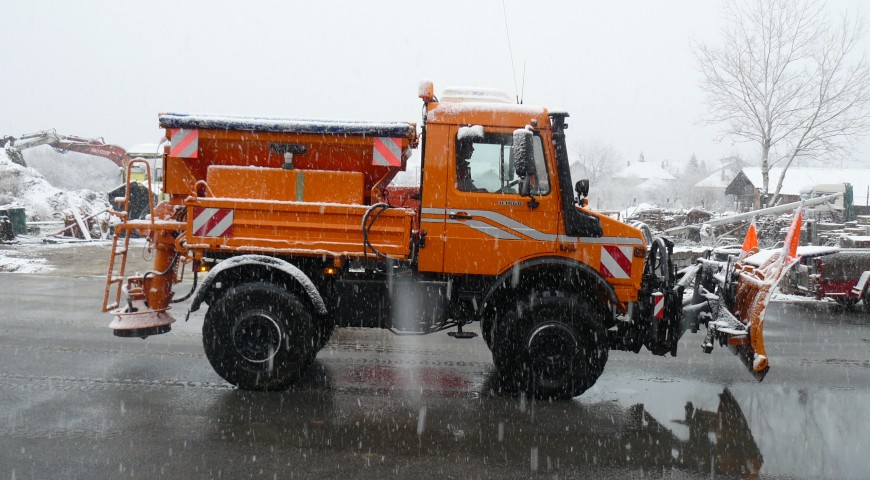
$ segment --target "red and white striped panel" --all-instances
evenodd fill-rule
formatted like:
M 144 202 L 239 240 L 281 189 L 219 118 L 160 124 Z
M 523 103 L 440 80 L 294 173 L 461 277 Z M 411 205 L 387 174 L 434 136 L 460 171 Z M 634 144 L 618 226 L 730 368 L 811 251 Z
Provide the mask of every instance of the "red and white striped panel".
M 633 247 L 629 246 L 618 246 L 606 245 L 602 246 L 600 262 L 600 273 L 606 278 L 627 279 L 631 277 Z
M 212 208 L 194 207 L 193 236 L 214 237 L 228 237 L 232 235 L 232 230 L 234 213 L 234 209 L 224 209 Z
M 187 129 L 177 128 L 171 130 L 171 137 L 170 156 L 180 158 L 198 158 L 198 129 Z
M 372 165 L 391 167 L 401 167 L 402 163 L 402 138 L 380 137 L 374 138 L 373 157 Z
M 652 294 L 653 300 L 653 316 L 658 319 L 662 319 L 664 316 L 664 307 L 665 303 L 664 300 L 664 296 L 661 292 L 657 292 Z

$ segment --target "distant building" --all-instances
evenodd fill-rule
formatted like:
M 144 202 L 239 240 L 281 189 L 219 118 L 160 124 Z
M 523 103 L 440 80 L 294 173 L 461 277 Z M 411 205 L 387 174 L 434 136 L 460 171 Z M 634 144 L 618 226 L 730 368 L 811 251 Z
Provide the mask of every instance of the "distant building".
M 651 162 L 646 162 L 642 153 L 639 157 L 638 161 L 634 162 L 629 161 L 624 168 L 617 171 L 613 176 L 614 178 L 623 179 L 626 187 L 634 188 L 644 190 L 661 188 L 666 185 L 672 184 L 676 181 L 675 177 L 661 166 Z
M 744 167 L 743 161 L 738 157 L 727 157 L 720 160 L 720 167 L 694 184 L 695 188 L 708 189 L 717 193 L 725 194 L 725 191 L 728 186 L 737 176 Z
M 815 186 L 849 183 L 853 186 L 853 204 L 860 207 L 870 207 L 870 169 L 847 169 L 791 167 L 787 172 L 780 193 L 781 199 L 778 203 L 787 203 L 799 200 L 801 193 L 805 193 Z M 744 167 L 726 187 L 725 193 L 734 197 L 738 210 L 747 211 L 760 208 L 761 200 L 760 194 L 763 184 L 761 167 Z M 777 183 L 782 172 L 782 168 L 771 168 L 769 174 L 769 190 L 771 194 L 775 191 Z

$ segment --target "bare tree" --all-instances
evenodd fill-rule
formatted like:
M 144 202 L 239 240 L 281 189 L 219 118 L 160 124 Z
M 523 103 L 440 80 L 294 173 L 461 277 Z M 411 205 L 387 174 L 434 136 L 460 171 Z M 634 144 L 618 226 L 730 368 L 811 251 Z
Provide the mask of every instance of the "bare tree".
M 607 177 L 613 173 L 620 159 L 620 155 L 613 146 L 596 139 L 580 143 L 578 150 L 578 155 L 577 160 L 573 162 L 572 175 L 576 181 L 580 178 L 588 178 L 592 184 Z
M 763 181 L 762 194 L 769 206 L 776 203 L 788 168 L 799 158 L 823 159 L 848 154 L 856 137 L 866 134 L 870 125 L 870 69 L 863 53 L 856 50 L 864 32 L 862 22 L 845 16 L 833 24 L 826 15 L 826 3 L 815 0 L 748 0 L 744 3 L 731 2 L 726 9 L 722 43 L 718 46 L 696 45 L 695 52 L 703 79 L 702 87 L 707 94 L 709 110 L 706 120 L 711 124 L 727 124 L 722 136 L 732 136 L 759 145 Z M 780 164 L 783 169 L 773 193 L 769 197 L 769 169 Z

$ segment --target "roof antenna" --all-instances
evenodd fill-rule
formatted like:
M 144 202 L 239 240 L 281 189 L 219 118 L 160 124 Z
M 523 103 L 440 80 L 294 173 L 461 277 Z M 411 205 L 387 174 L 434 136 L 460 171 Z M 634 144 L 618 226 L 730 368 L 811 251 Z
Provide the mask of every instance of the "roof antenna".
M 519 89 L 517 85 L 517 82 L 511 43 L 508 24 L 506 14 L 505 0 L 502 0 L 503 12 L 509 50 L 510 54 L 511 66 L 512 73 L 515 86 L 515 93 L 516 99 L 518 104 L 521 103 L 520 98 Z
M 523 66 L 522 82 L 521 85 L 519 99 L 518 103 L 521 104 L 523 103 L 524 93 L 525 74 L 526 72 L 526 62 L 524 59 Z

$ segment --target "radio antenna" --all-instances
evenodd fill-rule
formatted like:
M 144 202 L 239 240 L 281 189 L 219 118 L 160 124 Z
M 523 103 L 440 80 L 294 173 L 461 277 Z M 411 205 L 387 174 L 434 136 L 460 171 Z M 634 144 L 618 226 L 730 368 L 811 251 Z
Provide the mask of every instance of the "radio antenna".
M 519 98 L 519 104 L 523 104 L 524 92 L 525 77 L 526 71 L 526 61 L 524 60 L 523 64 L 523 68 L 522 79 Z
M 515 65 L 513 56 L 508 23 L 506 13 L 505 0 L 502 0 L 503 12 L 508 45 L 509 49 L 512 73 L 515 86 L 515 94 L 517 103 L 521 103 L 520 100 L 519 88 L 518 87 L 515 69 Z

